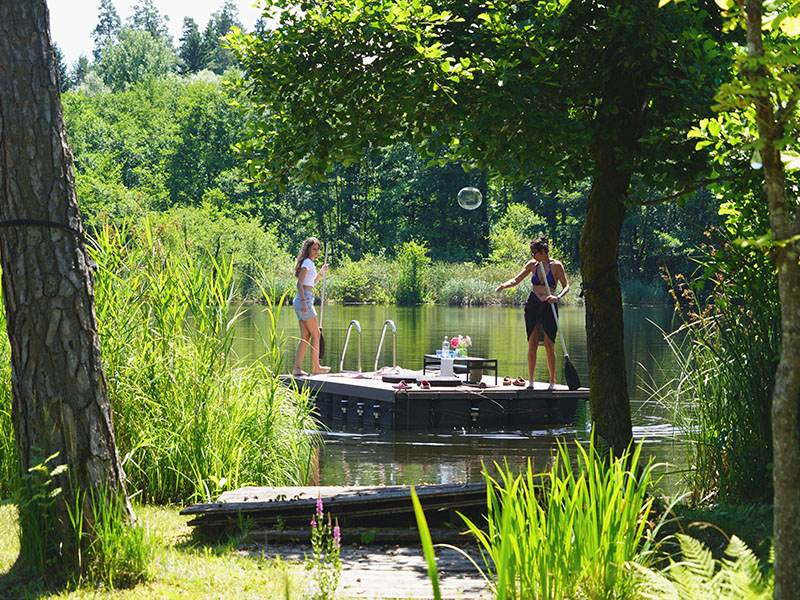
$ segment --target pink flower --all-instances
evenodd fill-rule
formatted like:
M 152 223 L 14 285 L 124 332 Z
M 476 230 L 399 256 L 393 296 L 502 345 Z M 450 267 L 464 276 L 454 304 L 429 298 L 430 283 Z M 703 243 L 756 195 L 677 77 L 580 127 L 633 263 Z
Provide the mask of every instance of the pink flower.
M 455 337 L 454 336 L 451 340 L 451 347 L 454 349 L 458 347 L 459 343 L 459 339 Z
M 316 504 L 316 514 L 320 517 L 322 517 L 323 513 L 323 502 L 321 498 L 322 497 L 318 497 Z
M 338 525 L 338 523 L 333 529 L 333 536 L 335 547 L 338 548 L 340 547 L 340 543 L 341 539 L 340 534 L 340 529 Z
M 311 522 L 310 520 L 310 525 L 312 528 L 316 528 L 317 524 L 315 520 L 315 519 L 312 518 Z

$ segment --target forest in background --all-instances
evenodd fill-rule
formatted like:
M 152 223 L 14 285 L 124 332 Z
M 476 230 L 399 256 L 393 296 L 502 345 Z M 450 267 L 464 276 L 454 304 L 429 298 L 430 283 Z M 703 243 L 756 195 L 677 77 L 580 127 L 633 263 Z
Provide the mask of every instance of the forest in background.
M 527 240 L 540 234 L 548 236 L 575 280 L 579 264 L 578 250 L 589 187 L 588 180 L 568 190 L 551 189 L 536 180 L 507 183 L 489 172 L 422 156 L 405 143 L 379 148 L 358 163 L 335 165 L 324 182 L 268 190 L 250 179 L 247 162 L 240 158 L 238 145 L 250 136 L 256 121 L 238 84 L 242 75 L 222 37 L 233 27 L 242 27 L 235 4 L 226 1 L 203 28 L 187 16 L 178 44 L 168 35 L 165 20 L 151 0 L 138 2 L 129 21 L 122 23 L 111 0 L 102 0 L 94 34 L 95 46 L 92 58 L 83 57 L 69 67 L 59 58 L 66 123 L 75 160 L 78 197 L 87 227 L 138 220 L 146 214 L 168 244 L 181 244 L 218 258 L 225 255 L 234 262 L 241 297 L 257 297 L 258 277 L 269 278 L 281 288 L 292 287 L 288 269 L 302 240 L 311 234 L 329 242 L 331 267 L 344 269 L 341 293 L 334 287 L 332 299 L 343 301 L 384 301 L 396 297 L 391 280 L 382 286 L 371 281 L 397 272 L 388 265 L 409 241 L 421 244 L 435 264 L 458 265 L 458 280 L 477 278 L 480 289 L 449 294 L 435 284 L 425 299 L 456 304 L 489 302 L 494 283 L 511 275 L 527 258 Z M 682 196 L 678 201 L 657 202 L 666 194 L 639 184 L 623 228 L 619 261 L 627 302 L 666 301 L 663 273 L 690 273 L 696 268 L 693 258 L 708 229 L 720 225 L 719 200 L 706 189 Z M 462 211 L 455 199 L 460 188 L 470 185 L 482 190 L 485 201 L 476 211 Z

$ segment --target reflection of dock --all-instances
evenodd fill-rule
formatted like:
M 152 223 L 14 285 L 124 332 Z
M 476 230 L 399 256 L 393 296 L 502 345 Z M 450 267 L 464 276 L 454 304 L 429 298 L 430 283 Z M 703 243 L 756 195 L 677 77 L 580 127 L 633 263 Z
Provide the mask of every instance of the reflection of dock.
M 560 384 L 553 390 L 548 390 L 546 384 L 540 383 L 533 389 L 512 385 L 495 384 L 495 376 L 484 376 L 481 386 L 463 383 L 453 386 L 438 386 L 434 375 L 427 375 L 432 387 L 424 389 L 416 382 L 423 378 L 421 371 L 405 371 L 390 378 L 373 373 L 340 373 L 294 377 L 287 375 L 282 378 L 285 383 L 308 389 L 315 398 L 321 420 L 332 429 L 365 431 L 395 429 L 445 429 L 460 428 L 513 429 L 548 426 L 574 423 L 578 401 L 588 399 L 588 387 L 572 391 Z M 395 383 L 401 378 L 411 386 L 398 390 Z

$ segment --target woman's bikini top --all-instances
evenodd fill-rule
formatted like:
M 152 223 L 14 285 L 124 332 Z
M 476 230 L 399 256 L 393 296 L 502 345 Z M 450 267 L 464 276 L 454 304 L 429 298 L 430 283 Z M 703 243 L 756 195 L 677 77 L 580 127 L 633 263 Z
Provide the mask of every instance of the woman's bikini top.
M 554 276 L 552 272 L 552 268 L 549 263 L 549 271 L 546 276 L 549 287 L 556 287 L 556 281 Z M 537 267 L 532 276 L 531 282 L 532 286 L 539 285 L 544 285 L 540 281 L 538 276 L 540 269 L 537 264 Z

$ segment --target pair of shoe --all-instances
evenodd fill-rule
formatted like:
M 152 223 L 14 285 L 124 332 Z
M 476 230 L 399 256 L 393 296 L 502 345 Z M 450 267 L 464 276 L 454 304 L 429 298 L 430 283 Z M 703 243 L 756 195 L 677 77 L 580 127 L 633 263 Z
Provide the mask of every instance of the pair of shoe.
M 431 383 L 426 380 L 423 379 L 420 383 L 420 388 L 427 390 L 431 388 Z
M 526 381 L 521 377 L 517 377 L 512 383 L 513 385 L 521 387 L 525 387 L 526 385 Z
M 403 390 L 409 389 L 411 386 L 404 381 L 406 380 L 401 380 L 400 382 L 392 386 L 394 389 Z

